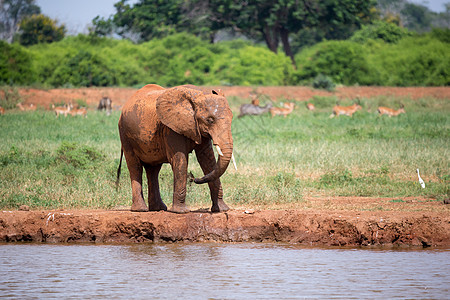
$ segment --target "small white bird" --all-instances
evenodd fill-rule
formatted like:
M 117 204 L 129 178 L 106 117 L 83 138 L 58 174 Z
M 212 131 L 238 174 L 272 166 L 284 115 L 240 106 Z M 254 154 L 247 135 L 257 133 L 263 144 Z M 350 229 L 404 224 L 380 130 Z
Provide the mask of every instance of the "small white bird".
M 421 178 L 419 173 L 419 169 L 415 170 L 417 171 L 419 182 L 423 189 L 424 187 L 425 189 L 425 183 L 422 178 Z

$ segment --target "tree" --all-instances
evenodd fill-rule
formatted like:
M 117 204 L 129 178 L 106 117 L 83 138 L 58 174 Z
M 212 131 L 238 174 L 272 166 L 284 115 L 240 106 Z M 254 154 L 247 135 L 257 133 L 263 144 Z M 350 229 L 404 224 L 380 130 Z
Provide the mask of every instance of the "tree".
M 41 11 L 39 6 L 35 5 L 35 0 L 0 0 L 0 39 L 5 40 L 10 43 L 12 41 L 15 34 L 18 30 L 19 25 L 23 18 L 35 14 L 40 14 Z
M 219 30 L 226 29 L 242 34 L 251 39 L 264 41 L 270 50 L 276 53 L 281 42 L 285 54 L 290 57 L 295 67 L 294 55 L 291 46 L 291 36 L 302 30 L 313 28 L 326 33 L 326 37 L 336 39 L 349 37 L 354 30 L 359 29 L 360 25 L 367 20 L 371 13 L 371 9 L 375 4 L 374 0 L 301 0 L 253 0 L 249 1 L 233 0 L 173 0 L 169 1 L 157 0 L 141 0 L 132 7 L 127 4 L 127 0 L 122 0 L 115 4 L 117 12 L 112 18 L 113 22 L 120 30 L 119 34 L 123 36 L 130 33 L 137 33 L 142 41 L 163 37 L 175 32 L 187 31 L 198 36 L 208 36 L 210 41 L 214 41 L 214 36 Z
M 349 37 L 354 30 L 359 28 L 362 23 L 369 18 L 375 2 L 371 0 L 367 1 L 361 0 L 347 0 L 343 1 L 333 0 L 301 0 L 256 0 L 250 1 L 228 0 L 209 1 L 210 9 L 219 20 L 225 20 L 225 26 L 231 27 L 252 39 L 264 40 L 270 50 L 276 53 L 281 41 L 285 54 L 290 57 L 295 67 L 295 62 L 290 40 L 293 35 L 305 29 L 315 28 L 326 33 L 328 37 L 333 39 Z M 215 10 L 218 6 L 224 8 Z
M 44 15 L 40 14 L 24 18 L 20 24 L 20 32 L 18 38 L 21 45 L 27 46 L 40 43 L 49 43 L 61 40 L 65 37 L 66 30 L 64 25 L 58 26 L 56 25 L 56 21 Z
M 117 26 L 119 35 L 125 37 L 129 34 L 137 33 L 140 41 L 147 41 L 156 38 L 162 38 L 174 33 L 182 31 L 185 27 L 183 24 L 186 20 L 182 14 L 183 0 L 173 0 L 169 1 L 161 0 L 141 0 L 132 7 L 126 4 L 127 0 L 122 0 L 115 4 L 117 12 L 112 19 L 113 23 Z

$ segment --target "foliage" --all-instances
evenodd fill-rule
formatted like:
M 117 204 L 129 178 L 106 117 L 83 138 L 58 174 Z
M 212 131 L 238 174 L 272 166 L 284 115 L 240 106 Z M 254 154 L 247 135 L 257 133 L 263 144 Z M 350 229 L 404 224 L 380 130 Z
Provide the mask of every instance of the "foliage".
M 57 159 L 67 164 L 73 165 L 74 167 L 85 168 L 93 162 L 102 158 L 104 156 L 95 149 L 95 148 L 84 145 L 81 146 L 76 143 L 72 142 L 63 141 L 56 151 L 57 155 Z
M 4 86 L 0 88 L 0 106 L 4 108 L 5 109 L 11 109 L 16 107 L 18 103 L 22 102 L 23 100 L 20 95 L 18 89 L 15 87 Z
M 331 79 L 331 78 L 320 73 L 315 77 L 313 81 L 312 86 L 317 89 L 324 89 L 328 91 L 333 91 L 335 87 L 335 85 Z
M 437 28 L 435 28 L 431 31 L 430 36 L 433 38 L 437 39 L 442 42 L 445 43 L 450 43 L 450 29 L 448 28 L 443 29 Z
M 369 39 L 380 39 L 387 43 L 395 43 L 404 38 L 413 34 L 407 30 L 394 24 L 381 21 L 377 21 L 372 24 L 368 25 L 363 25 L 362 28 L 354 33 L 350 40 L 355 42 L 364 43 L 368 42 Z
M 282 53 L 276 54 L 264 47 L 244 40 L 225 41 L 211 44 L 187 33 L 178 34 L 140 44 L 134 44 L 129 41 L 89 35 L 70 36 L 51 44 L 37 44 L 26 48 L 16 44 L 0 43 L 0 48 L 4 49 L 0 54 L 0 82 L 6 84 L 20 84 L 31 85 L 36 83 L 45 87 L 112 86 L 140 86 L 150 83 L 157 83 L 163 86 L 172 86 L 190 83 L 200 85 L 284 85 L 317 84 L 321 73 L 336 84 L 385 85 L 403 86 L 416 85 L 426 85 L 430 86 L 447 85 L 449 81 L 448 70 L 449 53 L 445 49 L 449 46 L 445 41 L 445 32 L 437 31 L 433 33 L 406 37 L 393 44 L 379 40 L 369 39 L 364 44 L 350 41 L 325 41 L 310 47 L 305 47 L 295 56 L 298 63 L 298 69 L 294 70 L 287 56 Z
M 149 0 L 141 0 L 131 7 L 130 5 L 126 4 L 126 0 L 122 0 L 115 4 L 117 12 L 113 17 L 113 22 L 119 29 L 119 33 L 126 36 L 130 32 L 139 34 L 139 41 L 148 41 L 154 38 L 162 38 L 175 33 L 182 31 L 185 26 L 186 21 L 183 16 L 182 5 L 184 1 L 178 0 L 167 1 Z
M 103 21 L 95 20 L 94 29 L 101 33 L 110 27 L 111 21 L 118 29 L 120 35 L 125 36 L 138 34 L 138 41 L 148 41 L 154 38 L 161 38 L 179 32 L 187 32 L 208 38 L 213 42 L 215 34 L 220 30 L 238 31 L 250 39 L 264 41 L 272 52 L 277 53 L 278 47 L 281 41 L 285 54 L 294 61 L 294 56 L 290 44 L 290 35 L 306 28 L 331 28 L 327 32 L 327 37 L 338 38 L 345 38 L 370 15 L 370 10 L 374 5 L 375 1 L 349 0 L 344 2 L 335 0 L 319 1 L 310 0 L 306 1 L 242 1 L 216 0 L 212 1 L 200 0 L 183 1 L 179 0 L 165 1 L 141 0 L 132 6 L 126 4 L 126 0 L 122 0 L 115 5 L 117 12 L 109 21 Z
M 101 59 L 101 57 L 88 51 L 81 50 L 74 55 L 69 55 L 64 58 L 65 63 L 56 68 L 49 79 L 49 83 L 56 86 L 61 86 L 69 84 L 72 86 L 102 86 L 115 85 L 115 83 L 113 75 L 105 61 Z
M 300 62 L 301 68 L 294 76 L 294 81 L 296 84 L 307 81 L 321 74 L 329 77 L 334 82 L 348 85 L 357 84 L 371 84 L 367 77 L 369 72 L 369 66 L 364 47 L 356 43 L 348 41 L 330 41 L 321 43 L 315 46 L 313 52 L 307 57 L 301 57 L 297 60 Z
M 403 39 L 396 44 L 392 45 L 384 44 L 376 44 L 368 49 L 371 53 L 366 55 L 372 70 L 372 76 L 378 76 L 378 80 L 374 77 L 371 81 L 376 82 L 381 85 L 396 86 L 443 86 L 450 85 L 450 54 L 447 43 L 443 43 L 428 36 L 421 37 L 411 37 Z
M 2 0 L 0 3 L 0 39 L 9 42 L 11 42 L 18 28 L 18 26 L 24 17 L 30 16 L 34 14 L 40 14 L 40 7 L 35 4 L 35 0 Z
M 9 44 L 4 41 L 0 41 L 0 84 L 10 84 L 8 85 L 17 84 L 17 85 L 24 84 L 31 84 L 34 80 L 34 74 L 32 64 L 32 56 L 27 50 L 20 46 L 16 44 Z
M 38 14 L 27 17 L 22 20 L 20 24 L 20 32 L 18 38 L 19 43 L 26 46 L 32 45 L 40 43 L 50 43 L 62 40 L 65 36 L 66 30 L 64 25 L 58 26 L 56 25 L 56 21 L 42 14 Z

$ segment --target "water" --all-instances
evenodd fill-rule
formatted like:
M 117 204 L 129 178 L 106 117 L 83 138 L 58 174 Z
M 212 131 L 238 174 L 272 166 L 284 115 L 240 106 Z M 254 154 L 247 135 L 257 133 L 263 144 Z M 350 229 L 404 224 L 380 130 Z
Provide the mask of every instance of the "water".
M 448 299 L 450 295 L 450 250 L 391 251 L 387 250 L 302 248 L 290 245 L 266 244 L 233 244 L 83 245 L 13 244 L 1 244 L 0 249 L 0 298 L 27 299 L 242 299 L 301 299 L 305 298 L 378 299 L 408 298 L 421 299 Z

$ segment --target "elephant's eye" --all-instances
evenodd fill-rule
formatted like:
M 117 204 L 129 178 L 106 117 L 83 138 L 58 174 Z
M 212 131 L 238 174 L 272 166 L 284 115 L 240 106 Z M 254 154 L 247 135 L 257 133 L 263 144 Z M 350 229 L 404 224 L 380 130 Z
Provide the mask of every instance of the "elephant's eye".
M 210 116 L 206 118 L 206 122 L 209 124 L 213 124 L 215 120 L 214 117 Z

